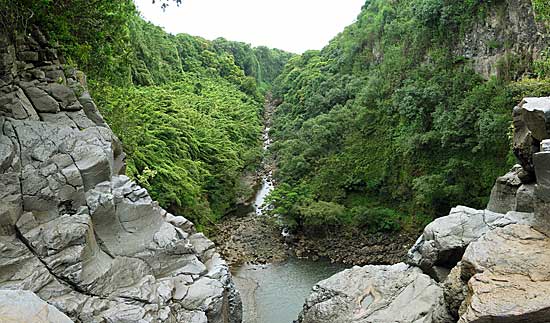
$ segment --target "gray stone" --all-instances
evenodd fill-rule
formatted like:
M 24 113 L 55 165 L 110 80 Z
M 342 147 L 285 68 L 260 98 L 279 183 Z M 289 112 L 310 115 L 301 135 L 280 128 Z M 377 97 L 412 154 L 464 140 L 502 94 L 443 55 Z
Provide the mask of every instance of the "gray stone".
M 73 321 L 54 307 L 45 302 L 32 292 L 19 290 L 0 290 L 0 318 L 2 318 L 2 322 L 8 323 L 13 322 L 54 323 L 72 323 Z
M 304 323 L 347 323 L 351 322 L 364 323 L 385 323 L 389 322 L 412 323 L 440 323 L 453 322 L 443 302 L 443 289 L 434 281 L 420 270 L 402 263 L 391 266 L 374 266 L 356 267 L 341 272 L 315 285 L 311 294 L 307 299 L 302 312 L 297 322 Z
M 88 92 L 86 91 L 78 99 L 81 104 L 86 115 L 89 119 L 97 125 L 100 126 L 107 126 L 103 118 L 99 112 L 95 103 Z
M 517 190 L 516 195 L 516 200 L 515 211 L 519 212 L 523 212 L 530 213 L 534 212 L 535 196 L 535 184 L 524 184 Z
M 59 112 L 59 104 L 56 100 L 51 97 L 43 90 L 36 87 L 28 87 L 23 89 L 25 93 L 32 103 L 35 109 L 39 112 L 45 112 L 54 113 Z
M 496 228 L 518 223 L 528 223 L 532 221 L 533 215 L 529 213 L 510 212 L 506 215 L 492 212 L 487 210 L 477 210 L 461 206 L 452 209 L 449 215 L 435 220 L 426 226 L 423 233 L 412 248 L 409 250 L 407 262 L 412 265 L 417 266 L 436 279 L 438 277 L 434 271 L 434 266 L 444 267 L 450 269 L 456 265 L 461 259 L 465 249 L 469 243 L 476 240 L 489 231 Z
M 535 195 L 540 199 L 547 203 L 550 203 L 550 152 L 539 152 L 534 154 L 533 158 L 533 162 L 535 167 L 535 171 L 537 179 L 537 183 L 535 187 Z
M 517 173 L 523 172 L 521 165 L 515 165 L 509 173 L 497 179 L 491 193 L 490 199 L 486 209 L 493 212 L 500 213 L 506 213 L 510 211 L 515 211 L 516 203 L 516 193 L 522 183 Z
M 511 225 L 506 227 L 493 230 L 478 240 L 469 245 L 462 260 L 462 274 L 463 278 L 469 279 L 468 295 L 465 302 L 465 310 L 459 321 L 461 323 L 490 323 L 494 322 L 513 323 L 518 322 L 547 323 L 550 316 L 550 272 L 547 267 L 550 262 L 550 240 L 547 236 L 524 225 Z
M 80 110 L 82 107 L 78 101 L 72 89 L 62 84 L 56 83 L 50 83 L 47 88 L 47 92 L 58 101 L 60 102 L 62 109 L 67 110 Z
M 14 173 L 0 174 L 0 236 L 8 236 L 15 233 L 14 226 L 16 222 L 23 213 L 22 202 L 21 185 L 19 175 Z
M 539 144 L 542 140 L 550 138 L 549 130 L 550 112 L 550 97 L 545 97 L 541 98 L 525 98 L 514 110 L 513 116 L 514 122 L 514 126 L 513 149 L 523 168 L 529 173 L 534 174 L 533 154 L 540 150 Z
M 45 122 L 47 122 L 68 127 L 77 129 L 78 128 L 75 122 L 64 112 L 60 112 L 58 113 L 41 113 L 39 114 L 41 119 Z
M 17 54 L 18 58 L 19 59 L 23 61 L 28 61 L 35 62 L 39 60 L 39 52 L 25 51 L 24 52 L 20 52 Z

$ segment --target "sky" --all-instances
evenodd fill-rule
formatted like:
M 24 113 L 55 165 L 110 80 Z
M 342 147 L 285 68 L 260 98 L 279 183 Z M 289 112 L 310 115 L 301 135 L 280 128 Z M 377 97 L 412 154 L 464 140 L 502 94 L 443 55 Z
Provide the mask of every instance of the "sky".
M 309 49 L 321 49 L 335 36 L 347 26 L 355 21 L 365 0 L 183 0 L 183 4 L 178 7 L 174 4 L 170 5 L 164 13 L 158 4 L 152 4 L 152 0 L 135 0 L 136 5 L 146 20 L 163 27 L 166 31 L 174 34 L 181 33 L 186 33 L 212 40 L 219 37 L 223 37 L 229 40 L 245 42 L 257 46 L 263 45 L 296 53 L 301 53 Z

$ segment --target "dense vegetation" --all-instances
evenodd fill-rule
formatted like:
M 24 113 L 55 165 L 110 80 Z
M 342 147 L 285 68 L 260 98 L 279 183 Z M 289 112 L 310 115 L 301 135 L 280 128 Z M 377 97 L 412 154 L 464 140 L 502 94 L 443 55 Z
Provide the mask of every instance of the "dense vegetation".
M 356 22 L 335 38 L 322 51 L 310 51 L 291 60 L 275 83 L 276 95 L 285 101 L 277 108 L 272 133 L 276 143 L 272 148 L 280 166 L 276 175 L 280 183 L 271 198 L 275 205 L 275 213 L 288 215 L 288 223 L 306 228 L 325 228 L 335 226 L 350 225 L 374 231 L 393 231 L 447 213 L 452 206 L 460 204 L 483 208 L 496 177 L 503 174 L 514 162 L 509 145 L 509 129 L 511 122 L 511 109 L 523 95 L 550 95 L 550 85 L 542 80 L 524 78 L 515 82 L 533 66 L 522 64 L 512 64 L 510 59 L 499 62 L 499 76 L 487 80 L 474 72 L 466 58 L 458 56 L 454 50 L 475 19 L 483 19 L 485 12 L 496 4 L 492 1 L 407 0 L 398 1 L 368 0 Z M 538 1 L 538 13 L 549 7 L 545 1 Z
M 3 31 L 11 32 L 16 24 L 19 31 L 29 31 L 36 24 L 53 43 L 58 43 L 69 65 L 75 65 L 87 73 L 90 87 L 101 111 L 112 129 L 122 141 L 127 154 L 128 174 L 148 189 L 153 197 L 171 211 L 187 216 L 200 225 L 210 223 L 224 214 L 241 195 L 251 193 L 247 187 L 242 187 L 240 179 L 244 171 L 254 169 L 261 159 L 261 113 L 264 95 L 291 55 L 282 51 L 219 39 L 212 41 L 184 34 L 171 35 L 140 18 L 131 0 L 114 1 L 100 0 L 95 1 L 69 0 L 60 1 L 0 0 L 3 18 Z

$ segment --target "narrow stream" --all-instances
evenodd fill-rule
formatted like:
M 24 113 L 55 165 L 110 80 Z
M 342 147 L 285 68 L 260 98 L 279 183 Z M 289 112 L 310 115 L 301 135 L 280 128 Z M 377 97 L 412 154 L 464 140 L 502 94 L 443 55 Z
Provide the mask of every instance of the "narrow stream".
M 291 323 L 297 318 L 305 300 L 314 284 L 346 268 L 343 264 L 334 264 L 324 260 L 316 261 L 301 259 L 292 256 L 284 263 L 260 265 L 245 265 L 233 269 L 234 280 L 241 294 L 243 305 L 243 323 Z M 264 159 L 264 169 L 261 188 L 257 191 L 254 202 L 255 216 L 265 216 L 263 206 L 267 195 L 274 189 L 271 168 Z M 274 107 L 266 103 L 266 126 L 263 133 L 264 149 L 268 149 L 272 142 L 269 136 L 270 117 Z

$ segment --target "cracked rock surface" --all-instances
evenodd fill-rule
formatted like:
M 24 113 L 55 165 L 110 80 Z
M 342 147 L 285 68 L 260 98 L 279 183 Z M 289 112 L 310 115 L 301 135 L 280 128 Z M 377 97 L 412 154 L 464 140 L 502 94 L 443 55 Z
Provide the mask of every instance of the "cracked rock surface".
M 440 276 L 439 273 L 447 268 L 447 273 L 459 262 L 466 248 L 471 242 L 476 240 L 489 231 L 496 228 L 518 223 L 525 223 L 530 221 L 532 214 L 528 213 L 512 212 L 505 214 L 496 213 L 486 210 L 478 210 L 462 206 L 457 206 L 451 210 L 449 215 L 435 220 L 426 226 L 423 233 L 408 253 L 408 263 L 419 267 L 438 280 L 443 281 L 446 276 Z
M 500 322 L 504 323 L 523 322 L 539 323 L 548 322 L 550 315 L 550 271 L 548 265 L 550 261 L 550 238 L 526 225 L 511 225 L 490 232 L 477 241 L 469 245 L 463 258 L 462 275 L 467 278 L 471 277 L 468 282 L 469 295 L 465 302 L 465 311 L 458 322 L 462 323 L 470 322 L 481 323 Z
M 386 323 L 390 322 L 409 323 L 451 323 L 452 319 L 442 301 L 443 297 L 443 288 L 419 269 L 405 264 L 401 263 L 391 266 L 373 266 L 355 267 L 339 273 L 315 285 L 312 294 L 307 298 L 304 309 L 297 322 L 304 323 Z
M 147 191 L 124 175 L 124 155 L 120 142 L 105 123 L 86 89 L 85 77 L 79 72 L 61 66 L 55 49 L 47 48 L 39 31 L 34 30 L 31 36 L 22 36 L 14 43 L 0 36 L 0 54 L 9 57 L 1 62 L 0 70 L 4 73 L 0 79 L 0 310 L 3 318 L 18 314 L 17 308 L 8 306 L 17 298 L 32 311 L 49 314 L 32 322 L 148 322 L 241 323 L 240 297 L 234 287 L 228 267 L 207 238 L 194 230 L 193 224 L 184 218 L 168 213 L 152 200 Z

